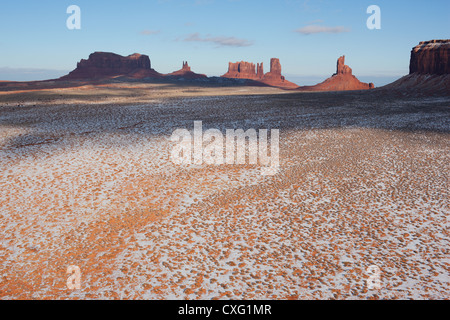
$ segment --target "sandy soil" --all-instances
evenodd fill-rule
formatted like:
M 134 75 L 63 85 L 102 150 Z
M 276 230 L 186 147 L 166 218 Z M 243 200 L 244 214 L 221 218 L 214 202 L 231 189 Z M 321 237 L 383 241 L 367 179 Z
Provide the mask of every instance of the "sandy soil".
M 292 93 L 271 88 L 202 88 L 147 84 L 114 84 L 102 86 L 0 93 L 0 298 L 5 299 L 273 299 L 450 299 L 450 280 L 448 183 L 450 142 L 450 97 L 413 97 L 377 91 L 333 93 Z M 176 128 L 193 129 L 193 120 L 201 120 L 205 129 L 280 129 L 280 174 L 262 177 L 259 165 L 177 166 L 168 158 L 173 144 L 168 138 Z M 81 270 L 81 290 L 69 290 L 66 285 L 68 265 L 78 265 Z M 367 267 L 377 265 L 381 270 L 381 289 L 367 289 Z
M 180 97 L 220 96 L 241 95 L 258 95 L 291 93 L 291 91 L 270 87 L 259 86 L 255 87 L 243 86 L 224 86 L 210 85 L 194 86 L 187 83 L 140 83 L 126 82 L 114 83 L 86 84 L 82 82 L 46 82 L 37 84 L 29 83 L 11 83 L 11 87 L 0 87 L 0 100 L 5 106 L 23 105 L 27 106 L 73 104 L 118 104 L 122 105 L 139 104 L 145 104 L 151 102 L 161 102 L 161 99 Z

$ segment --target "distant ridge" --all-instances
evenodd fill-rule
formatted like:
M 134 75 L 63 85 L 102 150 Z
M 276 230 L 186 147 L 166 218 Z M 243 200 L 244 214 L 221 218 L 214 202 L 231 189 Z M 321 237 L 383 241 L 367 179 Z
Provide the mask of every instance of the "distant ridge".
M 204 85 L 227 86 L 266 86 L 275 87 L 287 90 L 312 91 L 368 90 L 374 88 L 374 84 L 360 82 L 352 73 L 352 69 L 345 64 L 345 56 L 338 58 L 336 73 L 323 82 L 313 86 L 300 86 L 287 80 L 283 75 L 280 61 L 277 57 L 270 60 L 270 72 L 264 73 L 263 63 L 255 64 L 243 61 L 229 64 L 227 73 L 220 77 L 211 77 L 193 72 L 187 61 L 183 61 L 181 69 L 168 74 L 162 74 L 153 69 L 149 56 L 136 53 L 126 56 L 108 52 L 94 52 L 86 59 L 81 59 L 77 64 L 76 68 L 68 74 L 58 79 L 17 83 L 7 82 L 1 83 L 0 86 L 10 90 L 15 87 L 27 86 L 40 87 L 67 87 L 85 84 L 98 84 L 108 81 L 120 82 L 135 81 L 169 82 L 174 81 L 189 81 Z

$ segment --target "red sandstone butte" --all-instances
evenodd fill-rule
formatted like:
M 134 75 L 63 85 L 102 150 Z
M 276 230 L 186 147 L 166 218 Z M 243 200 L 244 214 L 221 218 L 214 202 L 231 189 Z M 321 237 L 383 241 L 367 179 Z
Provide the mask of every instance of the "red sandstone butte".
M 281 65 L 279 59 L 275 58 L 271 58 L 270 68 L 270 72 L 266 73 L 261 81 L 262 82 L 268 85 L 283 88 L 299 88 L 297 87 L 299 86 L 294 83 L 287 81 L 284 76 L 282 76 L 281 72 L 282 70 Z
M 264 73 L 263 62 L 259 63 L 257 63 L 257 73 L 256 75 L 257 79 L 262 79 L 264 77 Z
M 337 66 L 336 73 L 334 74 L 323 82 L 314 86 L 309 86 L 300 88 L 303 90 L 324 91 L 335 91 L 358 90 L 366 90 L 375 88 L 373 83 L 364 83 L 359 81 L 352 73 L 352 69 L 347 65 L 345 65 L 345 56 L 341 56 L 337 61 Z
M 413 48 L 411 52 L 410 65 L 410 74 L 416 73 L 421 74 L 432 74 L 437 75 L 450 74 L 450 39 L 445 40 L 437 40 L 423 41 Z
M 247 62 L 243 61 L 234 63 L 230 62 L 229 65 L 228 72 L 222 76 L 226 78 L 247 79 L 258 81 L 267 85 L 272 86 L 283 88 L 297 88 L 299 87 L 295 84 L 286 80 L 284 76 L 281 75 L 281 65 L 279 59 L 275 58 L 271 58 L 270 70 L 271 71 L 265 74 L 264 73 L 263 63 L 258 63 L 256 67 L 254 63 Z
M 437 40 L 423 41 L 412 49 L 410 59 L 410 73 L 392 83 L 381 88 L 385 89 L 392 89 L 396 90 L 417 92 L 435 94 L 450 94 L 450 39 L 445 40 Z
M 258 65 L 258 72 L 256 72 L 256 68 L 254 63 L 244 61 L 233 63 L 229 62 L 228 72 L 221 77 L 228 78 L 243 79 L 258 80 L 262 78 L 263 72 L 263 67 L 262 63 Z
M 62 80 L 89 80 L 122 76 L 133 78 L 147 78 L 145 77 L 158 78 L 163 76 L 151 68 L 151 63 L 148 56 L 135 53 L 126 57 L 117 54 L 104 52 L 96 52 L 91 54 L 87 60 L 83 59 L 78 63 L 76 69 L 71 72 L 67 75 L 60 78 Z
M 164 76 L 169 77 L 179 78 L 190 79 L 196 79 L 207 78 L 207 76 L 203 74 L 199 74 L 192 72 L 190 66 L 189 66 L 187 61 L 183 61 L 182 68 L 179 70 L 166 75 Z
M 342 56 L 338 58 L 337 65 L 337 69 L 336 74 L 352 74 L 352 70 L 349 66 L 345 65 L 345 56 Z

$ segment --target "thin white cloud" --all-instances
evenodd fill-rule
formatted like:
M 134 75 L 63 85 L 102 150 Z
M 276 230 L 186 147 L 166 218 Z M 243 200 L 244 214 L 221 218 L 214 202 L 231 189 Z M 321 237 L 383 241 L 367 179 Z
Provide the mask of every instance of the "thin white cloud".
M 318 19 L 316 20 L 311 21 L 307 23 L 306 24 L 308 25 L 322 23 L 324 22 L 324 20 Z
M 160 33 L 160 30 L 144 30 L 139 33 L 142 35 L 155 35 Z
M 193 33 L 184 38 L 183 41 L 190 42 L 206 42 L 213 43 L 219 46 L 245 47 L 253 45 L 253 42 L 248 40 L 231 37 L 219 36 L 213 37 L 209 36 L 205 37 L 202 38 L 199 34 L 200 33 Z
M 348 32 L 351 30 L 347 28 L 342 26 L 330 27 L 319 25 L 307 25 L 294 31 L 305 35 L 317 34 L 322 33 L 330 33 L 335 34 Z

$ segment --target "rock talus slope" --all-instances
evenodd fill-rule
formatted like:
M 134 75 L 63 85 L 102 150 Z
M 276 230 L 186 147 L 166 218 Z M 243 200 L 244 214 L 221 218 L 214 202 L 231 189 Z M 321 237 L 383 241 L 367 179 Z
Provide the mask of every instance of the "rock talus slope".
M 352 73 L 352 69 L 347 65 L 345 65 L 345 56 L 341 56 L 337 61 L 336 73 L 334 74 L 323 82 L 314 86 L 309 86 L 300 88 L 303 90 L 320 91 L 335 91 L 358 90 L 366 90 L 375 88 L 373 83 L 364 83 L 358 80 Z
M 180 78 L 187 79 L 196 79 L 207 78 L 207 76 L 203 74 L 193 73 L 195 72 L 191 71 L 191 67 L 189 66 L 187 61 L 183 61 L 182 67 L 181 69 L 166 75 L 164 76 L 169 77 L 175 78 L 182 79 Z

